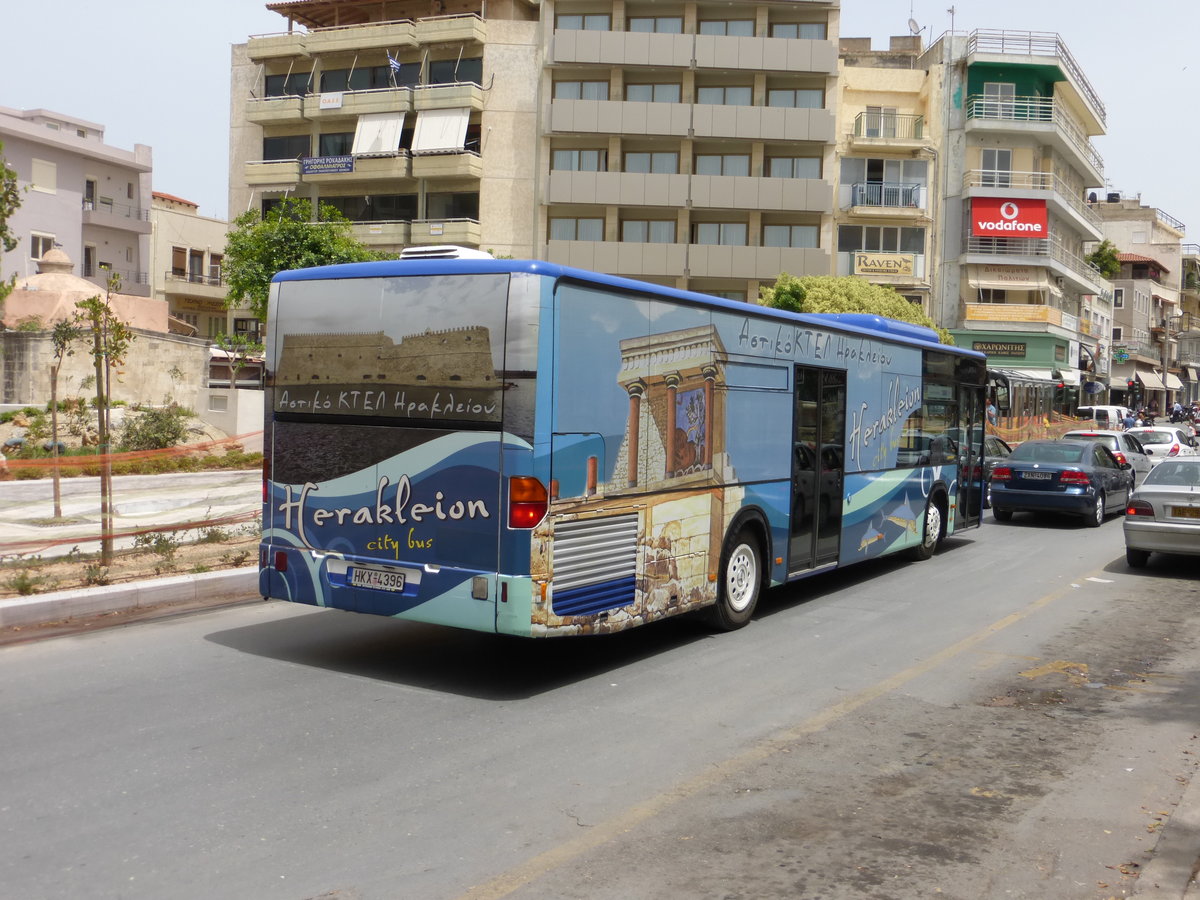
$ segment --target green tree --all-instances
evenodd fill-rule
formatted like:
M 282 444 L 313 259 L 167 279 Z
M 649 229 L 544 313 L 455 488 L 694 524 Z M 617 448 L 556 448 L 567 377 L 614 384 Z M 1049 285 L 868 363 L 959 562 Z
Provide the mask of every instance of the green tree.
M 1087 256 L 1087 261 L 1096 266 L 1102 276 L 1107 279 L 1115 278 L 1120 272 L 1120 262 L 1118 258 L 1118 250 L 1108 239 L 1104 239 L 1094 251 Z
M 214 340 L 218 348 L 227 354 L 227 362 L 230 372 L 230 387 L 235 389 L 238 374 L 247 364 L 250 357 L 261 356 L 264 351 L 264 346 L 261 342 L 255 341 L 243 334 L 237 334 L 230 336 L 222 332 L 217 335 Z
M 9 224 L 9 220 L 21 204 L 16 171 L 8 166 L 3 155 L 3 144 L 0 142 L 0 248 L 5 252 L 10 252 L 16 248 L 18 241 Z M 15 273 L 8 279 L 0 282 L 0 303 L 5 299 L 15 286 L 16 275 Z
M 234 220 L 234 229 L 228 233 L 222 271 L 230 287 L 225 301 L 228 308 L 249 307 L 261 321 L 265 321 L 270 281 L 276 272 L 322 265 L 368 261 L 384 257 L 353 238 L 350 224 L 335 207 L 325 204 L 320 205 L 320 221 L 313 222 L 311 201 L 298 198 L 286 198 L 263 217 L 257 210 L 250 210 Z
M 112 522 L 112 477 L 110 447 L 111 374 L 113 369 L 123 364 L 134 335 L 129 326 L 115 315 L 110 306 L 110 296 L 120 290 L 120 277 L 113 273 L 109 278 L 106 293 L 103 298 L 98 295 L 76 303 L 78 310 L 73 321 L 79 331 L 79 339 L 89 343 L 94 364 L 99 443 L 101 458 L 100 483 L 101 515 L 101 566 L 111 566 L 113 547 Z
M 53 349 L 51 371 L 51 430 L 52 456 L 56 461 L 59 454 L 58 397 L 58 380 L 62 365 L 67 356 L 73 355 L 73 345 L 80 337 L 78 325 L 72 320 L 59 320 L 54 326 L 51 335 Z M 62 517 L 61 504 L 60 473 L 57 463 L 53 466 L 53 514 L 56 519 Z
M 928 327 L 936 331 L 942 343 L 954 345 L 953 337 L 944 329 L 939 327 L 916 305 L 908 301 L 891 287 L 876 285 L 858 277 L 809 276 L 797 277 L 782 272 L 774 286 L 760 288 L 760 299 L 763 305 L 775 308 L 807 313 L 850 313 L 871 314 Z

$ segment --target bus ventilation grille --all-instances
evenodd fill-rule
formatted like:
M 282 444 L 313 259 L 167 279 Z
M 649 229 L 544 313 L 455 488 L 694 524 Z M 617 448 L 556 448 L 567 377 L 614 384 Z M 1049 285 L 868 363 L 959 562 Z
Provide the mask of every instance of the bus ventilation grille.
M 552 610 L 561 616 L 593 614 L 630 605 L 634 602 L 638 528 L 638 514 L 555 523 L 553 546 Z

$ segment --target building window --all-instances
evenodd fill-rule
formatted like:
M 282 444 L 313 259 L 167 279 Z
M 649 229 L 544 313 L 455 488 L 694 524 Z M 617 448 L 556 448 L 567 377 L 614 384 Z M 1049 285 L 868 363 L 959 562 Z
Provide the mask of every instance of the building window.
M 34 191 L 51 194 L 55 194 L 57 190 L 57 166 L 55 162 L 31 158 L 31 178 L 29 188 Z
M 624 163 L 624 171 L 628 173 L 676 174 L 679 170 L 679 154 L 675 152 L 630 152 L 625 154 Z
M 1005 289 L 985 288 L 979 288 L 977 302 L 984 303 L 1003 304 L 1007 302 L 1007 293 Z
M 699 175 L 713 175 L 748 176 L 750 172 L 750 156 L 746 154 L 697 154 L 695 158 L 695 173 Z
M 244 336 L 249 340 L 257 342 L 261 341 L 261 336 L 262 322 L 256 318 L 235 318 L 233 322 L 234 326 L 234 334 Z
M 332 69 L 322 72 L 320 86 L 322 92 L 379 90 L 397 87 L 410 87 L 418 85 L 421 66 L 419 62 L 401 62 L 398 69 L 394 71 L 390 65 L 363 66 L 352 69 Z
M 610 18 L 609 14 L 593 14 L 583 15 L 574 14 L 570 15 L 558 15 L 556 27 L 562 30 L 578 30 L 607 31 L 611 29 Z
M 752 86 L 710 86 L 708 87 L 698 87 L 696 95 L 696 103 L 702 105 L 722 105 L 751 106 L 753 101 Z
M 312 72 L 295 72 L 284 75 L 266 75 L 265 80 L 265 97 L 303 96 L 309 92 L 309 85 L 312 79 Z
M 763 225 L 763 246 L 772 247 L 819 248 L 819 225 Z
M 1115 325 L 1112 329 L 1112 339 L 1114 342 L 1123 340 L 1123 328 Z
M 426 199 L 425 219 L 432 220 L 465 219 L 477 220 L 479 207 L 479 192 L 442 192 L 429 194 Z
M 609 81 L 558 81 L 554 83 L 553 98 L 561 100 L 607 100 L 609 93 Z
M 427 84 L 473 83 L 478 85 L 482 83 L 482 57 L 429 61 Z
M 600 149 L 555 149 L 552 154 L 552 169 L 564 171 L 579 171 L 594 172 L 607 171 L 607 151 Z
M 767 105 L 773 107 L 819 109 L 824 107 L 824 91 L 820 89 L 799 88 L 795 89 L 768 89 Z
M 986 82 L 982 85 L 985 104 L 985 116 L 993 118 L 1012 118 L 1014 114 L 1015 83 Z
M 871 137 L 894 138 L 897 133 L 897 108 L 887 107 L 867 106 L 865 110 L 864 136 Z
M 983 148 L 981 155 L 981 184 L 985 187 L 1009 187 L 1011 183 L 1012 153 L 1011 149 Z
M 54 235 L 34 232 L 30 237 L 30 258 L 34 260 L 40 260 L 49 250 L 53 249 L 55 242 Z
M 680 84 L 662 83 L 656 84 L 628 84 L 625 88 L 625 97 L 627 101 L 640 102 L 655 102 L 680 103 L 681 89 Z
M 706 292 L 711 296 L 727 300 L 745 302 L 746 292 L 738 290 L 715 290 Z
M 621 223 L 621 240 L 626 242 L 647 243 L 675 243 L 676 220 L 626 220 Z
M 767 161 L 767 177 L 784 178 L 820 179 L 822 175 L 822 161 L 820 157 L 770 157 Z
M 1114 308 L 1124 308 L 1124 288 L 1115 288 L 1113 295 L 1113 304 Z
M 912 207 L 919 206 L 922 200 L 922 191 L 926 187 L 928 178 L 928 162 L 923 160 L 843 158 L 841 164 L 842 204 L 858 206 Z
M 298 159 L 311 155 L 311 143 L 310 136 L 306 134 L 275 137 L 263 137 L 263 161 Z
M 97 249 L 95 245 L 84 245 L 84 253 L 82 269 L 82 275 L 86 278 L 94 277 L 96 273 L 96 257 Z
M 664 33 L 681 34 L 683 29 L 682 17 L 661 16 L 663 17 L 629 17 L 628 22 L 628 28 L 629 32 L 653 33 Z
M 772 23 L 770 27 L 770 35 L 775 38 L 796 39 L 825 40 L 827 36 L 826 23 Z
M 692 227 L 692 243 L 699 245 L 747 246 L 747 225 L 743 223 L 694 223 Z
M 602 241 L 604 232 L 604 221 L 600 218 L 552 218 L 550 222 L 549 235 L 551 240 L 584 241 Z
M 738 20 L 708 20 L 699 22 L 699 33 L 705 35 L 745 36 L 754 37 L 754 20 Z
M 838 229 L 838 252 L 866 251 L 871 252 L 898 252 L 923 254 L 925 245 L 925 229 L 913 227 L 841 225 Z
M 353 132 L 329 133 L 319 135 L 319 156 L 338 156 L 351 154 L 355 135 L 354 131 Z

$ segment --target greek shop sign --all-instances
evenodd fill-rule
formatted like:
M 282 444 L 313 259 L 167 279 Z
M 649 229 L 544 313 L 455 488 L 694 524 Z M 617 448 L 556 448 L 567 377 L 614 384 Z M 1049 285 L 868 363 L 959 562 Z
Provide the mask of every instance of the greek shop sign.
M 991 198 L 972 198 L 972 235 L 978 237 L 1048 238 L 1048 220 L 1046 200 Z

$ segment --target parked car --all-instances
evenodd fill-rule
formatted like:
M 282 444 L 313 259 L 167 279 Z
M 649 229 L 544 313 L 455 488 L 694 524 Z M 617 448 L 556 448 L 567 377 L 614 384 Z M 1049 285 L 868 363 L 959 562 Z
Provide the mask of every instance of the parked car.
M 1032 440 L 1021 443 L 1005 461 L 995 467 L 991 480 L 991 499 L 993 515 L 997 521 L 1006 522 L 1018 511 L 1070 513 L 1082 516 L 1086 525 L 1098 528 L 1109 511 L 1123 511 L 1133 488 L 1133 472 L 1131 463 L 1119 463 L 1111 451 L 1100 442 L 1089 440 Z
M 1157 425 L 1132 428 L 1125 432 L 1134 436 L 1143 446 L 1155 464 L 1166 458 L 1196 455 L 1196 439 L 1185 433 L 1178 425 Z
M 994 435 L 988 434 L 984 436 L 984 470 L 983 475 L 985 483 L 983 506 L 987 508 L 991 508 L 991 484 L 992 474 L 995 468 L 1006 460 L 1013 453 L 1012 449 L 1005 441 Z
M 1119 429 L 1123 428 L 1124 417 L 1129 413 L 1129 408 L 1122 406 L 1080 406 L 1076 412 L 1076 416 L 1086 419 L 1092 419 L 1098 423 L 1097 427 L 1101 429 Z
M 1152 552 L 1175 554 L 1200 555 L 1200 455 L 1163 460 L 1156 466 L 1128 501 L 1124 526 L 1127 563 L 1133 567 L 1145 566 Z
M 1152 458 L 1133 434 L 1122 431 L 1100 430 L 1075 430 L 1061 436 L 1065 439 L 1080 439 L 1100 441 L 1112 451 L 1119 463 L 1129 461 L 1132 465 L 1135 478 L 1135 486 L 1142 482 L 1153 466 Z

